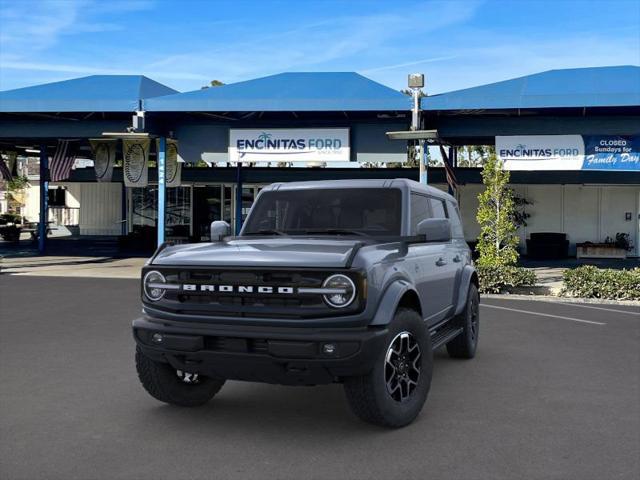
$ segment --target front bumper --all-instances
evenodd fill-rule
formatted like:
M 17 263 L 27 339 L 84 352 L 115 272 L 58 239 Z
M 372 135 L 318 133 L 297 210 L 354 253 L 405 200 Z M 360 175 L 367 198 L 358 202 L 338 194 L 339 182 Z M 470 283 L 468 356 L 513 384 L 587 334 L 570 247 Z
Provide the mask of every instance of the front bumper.
M 265 327 L 234 325 L 220 325 L 160 320 L 144 317 L 133 320 L 133 333 L 135 341 L 144 354 L 153 360 L 167 362 L 177 369 L 212 377 L 290 385 L 309 385 L 339 382 L 344 377 L 362 375 L 370 371 L 380 352 L 384 349 L 387 331 L 384 327 L 338 328 L 284 327 Z M 333 349 L 325 347 L 332 344 Z

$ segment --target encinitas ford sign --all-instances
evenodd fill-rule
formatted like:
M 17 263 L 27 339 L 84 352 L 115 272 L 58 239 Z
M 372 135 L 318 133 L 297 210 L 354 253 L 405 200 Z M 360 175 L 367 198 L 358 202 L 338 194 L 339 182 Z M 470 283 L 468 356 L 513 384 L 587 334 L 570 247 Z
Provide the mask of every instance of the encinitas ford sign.
M 581 170 L 584 157 L 584 142 L 581 135 L 540 135 L 536 136 L 496 136 L 496 154 L 504 163 L 505 170 Z
M 230 138 L 228 152 L 230 162 L 276 162 L 315 161 L 325 162 L 350 160 L 349 128 L 322 128 L 320 129 L 230 129 Z
M 582 135 L 541 135 L 537 136 L 496 136 L 496 154 L 504 163 L 505 170 L 603 170 L 640 171 L 640 136 Z

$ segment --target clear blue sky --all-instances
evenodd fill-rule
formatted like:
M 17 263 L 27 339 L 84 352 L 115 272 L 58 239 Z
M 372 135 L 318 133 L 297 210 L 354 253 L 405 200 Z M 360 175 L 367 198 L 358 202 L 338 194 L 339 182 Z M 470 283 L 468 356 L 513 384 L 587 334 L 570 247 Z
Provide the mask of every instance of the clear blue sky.
M 228 83 L 286 71 L 356 71 L 395 88 L 404 88 L 408 72 L 419 71 L 427 75 L 427 92 L 437 93 L 557 68 L 630 64 L 640 65 L 640 0 L 578 1 L 564 0 L 546 1 L 406 1 L 398 0 L 376 1 L 262 1 L 78 0 L 51 1 L 29 0 L 0 0 L 0 90 L 94 74 L 143 74 L 182 91 L 197 89 L 213 78 Z

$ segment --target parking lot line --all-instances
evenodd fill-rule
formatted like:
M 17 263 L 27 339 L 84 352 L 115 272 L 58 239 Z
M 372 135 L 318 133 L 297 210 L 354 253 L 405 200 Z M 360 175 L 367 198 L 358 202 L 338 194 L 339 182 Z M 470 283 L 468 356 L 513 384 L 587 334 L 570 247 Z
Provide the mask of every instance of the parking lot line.
M 509 311 L 528 314 L 548 317 L 555 318 L 577 322 L 598 325 L 606 325 L 606 323 L 586 320 L 563 316 L 544 313 L 540 312 L 503 307 L 495 305 L 483 303 L 482 302 L 481 306 Z
M 594 309 L 613 312 L 618 313 L 640 316 L 640 312 L 636 312 L 625 310 L 616 309 L 601 307 L 594 306 L 581 304 L 566 302 L 550 302 L 548 301 L 543 303 L 553 304 L 554 303 L 574 307 L 578 307 Z

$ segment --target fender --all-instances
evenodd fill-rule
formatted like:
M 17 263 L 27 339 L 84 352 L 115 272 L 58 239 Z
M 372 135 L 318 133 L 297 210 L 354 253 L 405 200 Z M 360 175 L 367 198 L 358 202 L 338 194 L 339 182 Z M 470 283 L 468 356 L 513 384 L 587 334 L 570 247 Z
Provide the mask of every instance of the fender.
M 415 291 L 412 285 L 407 281 L 403 279 L 396 279 L 387 287 L 378 305 L 376 313 L 369 325 L 387 325 L 392 320 L 402 296 L 409 290 Z
M 468 292 L 472 277 L 477 274 L 475 268 L 471 265 L 466 265 L 463 270 L 461 277 L 460 283 L 457 288 L 459 293 L 455 310 L 455 315 L 460 314 L 464 310 L 467 300 Z

